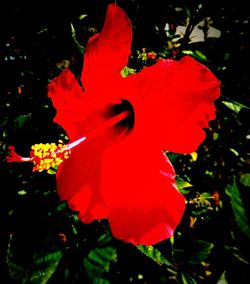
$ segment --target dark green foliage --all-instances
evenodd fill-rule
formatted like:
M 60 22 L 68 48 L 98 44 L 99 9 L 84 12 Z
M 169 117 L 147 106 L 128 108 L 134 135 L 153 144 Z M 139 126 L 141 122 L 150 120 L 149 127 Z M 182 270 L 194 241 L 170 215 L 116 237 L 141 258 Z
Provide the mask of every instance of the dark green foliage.
M 55 111 L 47 95 L 47 83 L 69 64 L 72 71 L 79 77 L 82 66 L 82 55 L 88 38 L 102 27 L 107 4 L 115 1 L 88 0 L 73 1 L 24 1 L 6 2 L 0 18 L 0 173 L 1 187 L 0 210 L 0 284 L 30 284 L 131 283 L 224 284 L 247 283 L 249 278 L 250 252 L 249 248 L 250 228 L 249 220 L 250 216 L 250 130 L 249 126 L 250 106 L 250 70 L 249 66 L 250 44 L 250 16 L 245 1 L 182 1 L 165 1 L 121 0 L 115 2 L 125 9 L 132 21 L 134 35 L 131 60 L 121 75 L 126 76 L 154 63 L 154 59 L 146 57 L 148 52 L 153 52 L 158 57 L 179 59 L 187 53 L 209 67 L 221 81 L 221 97 L 216 101 L 217 117 L 207 132 L 207 138 L 194 155 L 181 155 L 166 153 L 174 165 L 177 175 L 177 184 L 187 201 L 187 208 L 181 223 L 176 230 L 174 237 L 151 247 L 140 246 L 136 247 L 114 239 L 105 220 L 86 225 L 78 221 L 76 213 L 71 211 L 64 202 L 60 201 L 56 192 L 55 175 L 56 169 L 52 169 L 47 173 L 33 173 L 30 164 L 9 164 L 4 161 L 9 145 L 14 145 L 21 155 L 28 156 L 32 143 L 67 141 L 64 130 L 53 122 Z M 211 17 L 212 23 L 208 21 L 203 28 L 204 41 L 190 42 L 189 38 L 197 23 L 207 17 Z M 187 25 L 186 33 L 182 39 L 175 36 L 174 29 L 177 25 Z M 219 30 L 222 34 L 217 38 L 208 37 L 207 29 L 211 26 Z M 167 34 L 164 29 L 166 22 L 171 26 Z
M 235 181 L 235 179 L 232 185 L 227 185 L 225 191 L 226 193 L 230 198 L 233 211 L 235 220 L 240 229 L 244 232 L 246 236 L 250 239 L 250 226 L 249 222 L 244 206 L 244 204 L 240 195 L 240 193 L 237 185 Z

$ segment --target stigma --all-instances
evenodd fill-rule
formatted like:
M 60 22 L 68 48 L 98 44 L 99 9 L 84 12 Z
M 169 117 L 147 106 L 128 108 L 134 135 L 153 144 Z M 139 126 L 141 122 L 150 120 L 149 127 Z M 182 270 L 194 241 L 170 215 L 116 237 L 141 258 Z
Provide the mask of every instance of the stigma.
M 108 129 L 122 122 L 128 118 L 131 113 L 131 109 L 125 109 L 109 119 L 105 121 L 95 128 L 91 130 L 85 135 L 74 141 L 68 144 L 64 144 L 61 140 L 58 144 L 54 143 L 48 143 L 44 144 L 42 143 L 32 145 L 29 157 L 23 157 L 17 154 L 15 150 L 14 146 L 8 146 L 9 152 L 5 159 L 8 162 L 33 162 L 34 165 L 32 169 L 33 172 L 37 171 L 41 172 L 45 170 L 47 171 L 51 168 L 56 169 L 64 160 L 70 158 L 71 150 L 82 144 L 87 140 L 92 139 Z
M 59 141 L 58 145 L 57 143 L 50 143 L 42 144 L 42 143 L 31 145 L 31 151 L 29 157 L 23 157 L 19 155 L 15 152 L 15 148 L 12 146 L 9 147 L 9 153 L 5 160 L 8 162 L 33 162 L 34 165 L 32 169 L 33 172 L 37 171 L 41 172 L 45 170 L 47 171 L 51 168 L 57 168 L 65 159 L 69 158 L 71 152 L 68 146 Z

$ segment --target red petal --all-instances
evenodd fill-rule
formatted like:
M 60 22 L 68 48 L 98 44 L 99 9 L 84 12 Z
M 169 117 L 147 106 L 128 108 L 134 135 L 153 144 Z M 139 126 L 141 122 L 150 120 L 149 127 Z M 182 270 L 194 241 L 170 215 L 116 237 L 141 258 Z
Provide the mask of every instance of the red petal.
M 98 125 L 102 120 L 107 118 L 107 114 L 108 104 L 117 98 L 122 98 L 121 92 L 125 92 L 126 86 L 122 87 L 123 82 L 120 73 L 121 70 L 127 63 L 130 52 L 130 46 L 132 38 L 132 31 L 130 21 L 124 11 L 114 4 L 109 4 L 104 26 L 100 34 L 93 37 L 89 42 L 86 49 L 84 57 L 84 68 L 82 74 L 82 80 L 86 93 L 84 93 L 74 76 L 68 69 L 64 70 L 58 77 L 51 82 L 48 96 L 52 98 L 53 104 L 57 111 L 54 121 L 61 125 L 66 131 L 71 140 L 75 140 Z
M 121 130 L 117 127 L 113 127 L 104 133 L 99 135 L 99 136 L 83 143 L 83 144 L 72 150 L 70 157 L 61 164 L 57 172 L 57 190 L 61 199 L 67 201 L 71 209 L 79 212 L 79 217 L 83 222 L 88 223 L 96 219 L 99 219 L 107 217 L 107 208 L 103 198 L 100 186 L 101 180 L 101 169 L 103 154 L 106 148 L 116 142 L 123 135 L 125 130 Z
M 103 28 L 100 34 L 93 37 L 90 40 L 85 51 L 84 58 L 84 66 L 81 79 L 84 87 L 87 92 L 94 93 L 95 96 L 103 94 L 103 86 L 113 83 L 115 79 L 121 77 L 120 72 L 124 66 L 126 66 L 131 51 L 130 47 L 132 39 L 132 30 L 131 23 L 125 12 L 120 8 L 114 4 L 109 4 L 107 10 L 107 12 Z
M 131 76 L 125 79 L 133 83 L 141 100 L 140 106 L 135 106 L 137 131 L 144 133 L 149 133 L 148 138 L 154 140 L 163 149 L 179 153 L 189 153 L 195 151 L 206 136 L 202 128 L 208 128 L 208 121 L 215 118 L 215 113 L 214 100 L 218 98 L 220 94 L 220 84 L 217 79 L 207 67 L 199 63 L 187 55 L 181 61 L 166 60 L 162 60 L 151 67 L 145 68 L 140 73 Z
M 49 86 L 49 90 L 48 95 L 52 100 L 53 105 L 57 111 L 56 115 L 54 119 L 55 122 L 62 126 L 67 133 L 70 138 L 75 139 L 77 130 L 76 125 L 76 121 L 81 121 L 83 118 L 82 108 L 84 105 L 84 94 L 80 87 L 80 86 L 74 76 L 69 69 L 65 69 L 60 75 L 51 82 Z
M 101 185 L 103 197 L 109 209 L 109 220 L 113 235 L 118 238 L 136 245 L 139 244 L 151 245 L 168 238 L 172 236 L 175 229 L 179 223 L 183 214 L 185 206 L 185 202 L 184 197 L 180 194 L 176 188 L 174 177 L 175 176 L 173 168 L 171 164 L 161 151 L 150 148 L 146 141 L 141 141 L 140 137 L 136 138 L 134 133 L 119 143 L 108 149 L 105 153 L 102 166 L 102 183 Z
M 100 99 L 98 101 L 86 95 L 82 90 L 78 82 L 73 74 L 69 69 L 65 69 L 58 77 L 53 80 L 49 86 L 49 90 L 48 95 L 52 100 L 53 105 L 57 111 L 54 121 L 62 126 L 67 133 L 69 137 L 72 141 L 77 139 L 85 135 L 89 131 L 93 129 L 99 125 L 108 118 L 110 117 L 111 113 L 109 113 L 111 102 L 107 103 L 106 101 Z

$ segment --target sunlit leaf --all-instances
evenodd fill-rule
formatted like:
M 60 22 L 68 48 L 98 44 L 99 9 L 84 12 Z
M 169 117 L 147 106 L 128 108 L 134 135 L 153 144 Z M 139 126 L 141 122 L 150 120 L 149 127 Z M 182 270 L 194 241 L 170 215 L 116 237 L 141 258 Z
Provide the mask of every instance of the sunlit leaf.
M 51 169 L 47 170 L 47 173 L 51 175 L 52 175 L 56 174 L 57 170 L 57 168 L 49 168 Z
M 227 185 L 225 189 L 226 193 L 230 198 L 231 199 L 231 203 L 235 218 L 237 224 L 241 230 L 245 233 L 248 238 L 250 238 L 250 228 L 248 219 L 240 193 L 236 182 L 234 178 L 234 181 L 232 185 Z
M 121 73 L 122 77 L 126 77 L 131 74 L 135 74 L 136 72 L 136 70 L 128 67 L 126 66 L 122 69 Z
M 222 103 L 228 107 L 228 108 L 237 113 L 238 113 L 242 110 L 241 109 L 245 108 L 246 109 L 250 109 L 250 107 L 244 105 L 240 103 L 233 101 L 227 101 L 223 100 Z
M 178 189 L 184 189 L 182 188 L 192 187 L 193 185 L 186 181 L 185 181 L 181 178 L 177 177 L 176 180 L 177 185 Z
M 228 284 L 228 283 L 225 276 L 225 272 L 223 272 L 220 278 L 217 283 L 218 284 Z
M 217 132 L 213 132 L 213 140 L 216 141 L 219 137 L 219 133 Z
M 177 177 L 176 180 L 177 187 L 182 194 L 187 194 L 191 191 L 188 189 L 187 188 L 194 186 L 193 185 L 189 183 L 186 181 L 185 181 L 181 178 Z
M 163 266 L 165 265 L 167 270 L 173 274 L 177 274 L 176 267 L 168 260 L 164 257 L 162 256 L 161 252 L 152 246 L 150 246 L 138 245 L 137 248 L 144 254 L 148 257 L 155 261 L 158 265 Z
M 236 149 L 230 148 L 229 149 L 230 151 L 236 155 L 234 156 L 239 156 L 239 155 L 238 151 L 234 150 Z
M 79 16 L 78 19 L 81 20 L 82 20 L 88 16 L 87 14 L 83 14 Z
M 73 24 L 71 22 L 71 31 L 72 37 L 75 43 L 81 54 L 83 54 L 85 50 L 85 47 L 81 45 L 77 39 L 77 37 L 75 29 Z
M 196 59 L 200 61 L 204 61 L 204 62 L 208 61 L 207 57 L 200 51 L 196 50 L 195 51 L 189 50 L 183 50 L 182 52 L 187 55 L 189 55 Z
M 244 173 L 246 174 L 241 174 L 240 178 L 240 182 L 245 186 L 246 186 L 250 187 L 250 173 Z
M 19 190 L 18 193 L 18 195 L 26 195 L 28 193 L 24 190 Z
M 198 58 L 199 59 L 205 61 L 207 61 L 208 60 L 206 56 L 205 57 L 205 53 L 204 55 L 201 51 L 198 50 L 195 50 L 195 54 Z

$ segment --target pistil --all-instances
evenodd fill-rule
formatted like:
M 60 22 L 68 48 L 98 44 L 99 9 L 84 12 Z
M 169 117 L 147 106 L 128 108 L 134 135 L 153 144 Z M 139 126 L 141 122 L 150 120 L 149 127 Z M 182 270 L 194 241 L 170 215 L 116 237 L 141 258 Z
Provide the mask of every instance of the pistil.
M 9 153 L 6 158 L 6 162 L 33 162 L 34 166 L 32 170 L 40 172 L 54 168 L 58 167 L 64 160 L 70 158 L 71 150 L 80 145 L 86 141 L 92 139 L 111 127 L 124 120 L 131 114 L 130 110 L 124 110 L 124 111 L 114 116 L 90 131 L 80 138 L 68 144 L 63 144 L 61 140 L 58 144 L 54 143 L 38 144 L 32 145 L 31 150 L 29 157 L 23 157 L 19 155 L 15 152 L 14 146 L 9 146 Z

